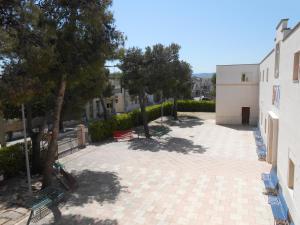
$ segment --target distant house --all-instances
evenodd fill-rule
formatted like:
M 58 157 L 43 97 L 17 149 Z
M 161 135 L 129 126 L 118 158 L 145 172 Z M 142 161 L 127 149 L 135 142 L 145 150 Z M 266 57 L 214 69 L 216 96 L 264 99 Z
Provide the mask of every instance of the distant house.
M 192 77 L 192 97 L 194 98 L 201 97 L 205 97 L 210 98 L 212 97 L 211 94 L 213 89 L 213 85 L 210 78 Z
M 139 104 L 138 97 L 130 96 L 127 90 L 122 87 L 121 82 L 121 78 L 117 76 L 110 76 L 109 80 L 113 88 L 112 95 L 111 97 L 107 98 L 104 99 L 106 109 L 109 114 L 113 114 L 129 112 L 136 109 L 140 107 Z M 87 103 L 85 108 L 86 114 L 86 116 L 88 120 L 95 119 L 99 119 L 103 117 L 103 109 L 99 98 L 95 98 L 91 100 L 91 101 Z M 148 101 L 147 104 L 150 105 L 154 104 L 154 100 L 152 95 L 148 95 L 147 97 Z

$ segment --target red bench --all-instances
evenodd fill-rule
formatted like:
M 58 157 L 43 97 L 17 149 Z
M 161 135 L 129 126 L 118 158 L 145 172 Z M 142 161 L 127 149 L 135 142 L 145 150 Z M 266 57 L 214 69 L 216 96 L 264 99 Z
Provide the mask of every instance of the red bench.
M 123 141 L 132 140 L 133 138 L 133 132 L 130 128 L 130 130 L 119 131 L 115 131 L 113 132 L 113 136 L 116 141 Z

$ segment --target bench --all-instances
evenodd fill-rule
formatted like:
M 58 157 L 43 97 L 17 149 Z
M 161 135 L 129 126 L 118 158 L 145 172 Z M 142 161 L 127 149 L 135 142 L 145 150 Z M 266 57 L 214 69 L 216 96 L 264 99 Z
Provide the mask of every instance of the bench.
M 276 195 L 277 195 L 278 191 L 277 192 L 278 186 L 278 180 L 276 172 L 276 170 L 272 169 L 270 173 L 268 174 L 263 173 L 261 179 L 263 180 L 267 194 Z
M 113 132 L 113 136 L 116 141 L 125 141 L 132 140 L 133 138 L 133 132 L 130 128 L 130 130 L 119 131 L 115 131 Z
M 55 162 L 53 166 L 54 172 L 55 175 L 59 182 L 63 185 L 66 190 L 70 191 L 74 191 L 78 186 L 78 184 L 76 180 L 71 173 L 67 172 L 65 169 L 64 165 L 58 162 Z
M 270 196 L 272 195 L 268 196 L 268 202 L 271 206 L 271 207 L 275 222 L 275 225 L 289 225 L 288 216 L 288 208 L 286 204 L 284 199 L 283 199 L 282 195 L 276 196 Z
M 265 161 L 266 159 L 266 152 L 264 148 L 259 148 L 257 151 L 258 159 L 262 161 Z
M 40 220 L 49 214 L 51 210 L 51 207 L 56 207 L 63 198 L 64 196 L 64 192 L 59 189 L 48 187 L 50 188 L 46 188 L 39 192 L 37 198 L 33 200 L 31 204 L 30 205 L 30 210 L 31 210 L 29 218 L 27 222 L 27 225 L 29 225 L 31 221 L 36 222 Z

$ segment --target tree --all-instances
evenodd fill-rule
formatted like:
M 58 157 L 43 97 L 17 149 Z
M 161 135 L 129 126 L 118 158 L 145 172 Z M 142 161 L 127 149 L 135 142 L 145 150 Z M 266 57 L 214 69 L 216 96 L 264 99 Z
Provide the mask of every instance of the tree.
M 1 25 L 0 32 L 0 40 L 1 44 L 0 51 L 0 59 L 3 64 L 2 76 L 0 82 L 2 95 L 1 100 L 4 106 L 4 118 L 20 118 L 20 106 L 23 102 L 26 106 L 27 126 L 27 130 L 32 142 L 32 165 L 33 173 L 39 172 L 40 168 L 40 160 L 39 156 L 40 150 L 40 140 L 43 127 L 44 121 L 40 122 L 39 129 L 33 128 L 32 123 L 33 117 L 41 116 L 45 120 L 45 114 L 52 105 L 52 93 L 53 83 L 45 76 L 49 71 L 49 67 L 53 62 L 52 58 L 53 54 L 53 49 L 51 45 L 52 40 L 52 36 L 45 36 L 45 29 L 40 26 L 39 19 L 42 14 L 42 10 L 32 1 L 26 0 L 20 1 L 1 1 L 0 6 L 1 11 L 0 16 Z
M 150 81 L 150 88 L 152 94 L 153 92 L 156 96 L 160 96 L 161 102 L 161 116 L 163 116 L 163 105 L 164 99 L 173 96 L 170 92 L 170 80 L 172 76 L 171 70 L 173 63 L 179 60 L 179 52 L 180 46 L 174 43 L 168 46 L 165 46 L 161 44 L 157 44 L 151 47 L 146 48 L 145 56 L 150 63 L 147 69 L 148 69 L 151 78 Z
M 38 1 L 22 0 L 24 1 L 1 2 L 1 24 L 0 41 L 4 44 L 0 54 L 5 63 L 6 80 L 10 80 L 14 82 L 5 82 L 15 84 L 23 92 L 16 92 L 16 89 L 10 88 L 17 102 L 31 102 L 37 94 L 35 88 L 40 87 L 42 91 L 42 95 L 52 119 L 52 137 L 48 147 L 43 172 L 43 187 L 51 184 L 51 175 L 53 162 L 55 161 L 57 141 L 59 130 L 59 125 L 66 92 L 81 87 L 83 92 L 91 87 L 83 85 L 88 78 L 95 75 L 95 71 L 103 68 L 106 60 L 114 58 L 117 49 L 123 42 L 123 35 L 115 28 L 113 16 L 109 9 L 111 5 L 111 0 L 94 0 L 88 1 L 72 0 L 68 1 L 46 0 Z M 45 100 L 50 99 L 51 104 Z
M 177 100 L 180 98 L 190 98 L 191 94 L 191 86 L 192 84 L 191 79 L 192 71 L 191 67 L 187 62 L 183 61 L 176 61 L 171 64 L 171 74 L 169 82 L 170 86 L 169 85 L 170 94 L 173 98 L 173 111 L 172 109 L 174 119 L 176 120 L 178 119 L 177 114 Z
M 140 48 L 135 48 L 135 47 L 127 50 L 121 62 L 120 68 L 123 72 L 123 82 L 126 89 L 128 89 L 130 95 L 134 96 L 138 96 L 142 118 L 144 129 L 144 131 L 146 138 L 150 138 L 150 136 L 146 111 L 146 98 L 150 91 L 149 86 L 150 82 L 150 78 L 149 73 L 147 69 L 149 65 L 150 61 L 146 60 L 146 58 L 143 52 Z
M 216 74 L 215 72 L 211 78 L 212 88 L 211 94 L 214 99 L 216 96 Z

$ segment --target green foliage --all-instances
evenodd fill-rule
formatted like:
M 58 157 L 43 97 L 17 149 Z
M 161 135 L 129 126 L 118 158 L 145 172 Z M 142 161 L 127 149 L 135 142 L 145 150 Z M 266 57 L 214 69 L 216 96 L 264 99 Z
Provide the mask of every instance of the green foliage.
M 113 135 L 113 131 L 118 130 L 127 130 L 132 128 L 136 126 L 142 125 L 142 116 L 140 110 L 135 110 L 128 113 L 116 115 L 116 116 L 105 121 L 105 120 L 93 122 L 89 125 L 89 132 L 91 136 L 92 142 L 97 142 L 105 140 Z M 178 100 L 178 111 L 189 112 L 214 112 L 215 108 L 215 103 L 210 101 L 205 101 L 183 100 Z M 146 111 L 147 115 L 149 121 L 153 121 L 161 116 L 161 105 L 154 105 L 146 107 Z M 163 111 L 164 116 L 171 115 L 173 103 L 169 102 L 165 102 L 163 105 Z
M 11 177 L 15 175 L 20 171 L 24 171 L 25 165 L 25 158 L 23 148 L 24 147 L 20 144 L 15 144 L 17 145 L 12 145 L 14 146 L 0 148 L 0 171 L 4 172 L 5 177 Z
M 211 101 L 204 101 L 186 100 L 178 100 L 177 103 L 178 111 L 185 112 L 215 112 L 215 102 Z
M 211 94 L 214 98 L 216 95 L 216 73 L 214 73 L 211 79 L 211 81 L 213 85 L 213 89 L 211 93 Z

